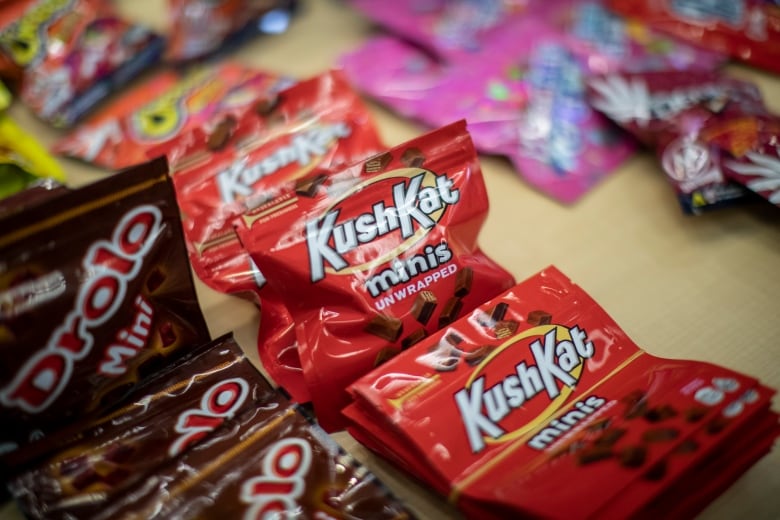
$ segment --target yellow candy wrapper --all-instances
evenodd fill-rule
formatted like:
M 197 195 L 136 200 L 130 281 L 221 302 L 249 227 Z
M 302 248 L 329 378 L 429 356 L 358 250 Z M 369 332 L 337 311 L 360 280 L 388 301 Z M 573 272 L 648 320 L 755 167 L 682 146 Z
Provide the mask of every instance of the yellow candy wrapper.
M 0 81 L 0 110 L 4 110 L 10 105 L 11 101 L 11 95 L 5 85 Z
M 0 198 L 6 197 L 24 189 L 30 184 L 41 178 L 50 178 L 65 183 L 65 174 L 58 162 L 47 152 L 45 148 L 30 135 L 20 128 L 9 115 L 2 113 L 0 117 Z M 0 103 L 2 103 L 2 93 L 0 93 Z

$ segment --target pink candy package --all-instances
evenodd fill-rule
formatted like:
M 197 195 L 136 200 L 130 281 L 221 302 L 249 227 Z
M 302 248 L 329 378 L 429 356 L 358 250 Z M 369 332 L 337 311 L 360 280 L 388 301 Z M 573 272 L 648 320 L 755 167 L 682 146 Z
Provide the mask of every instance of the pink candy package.
M 687 43 L 652 29 L 638 20 L 626 19 L 607 9 L 602 1 L 552 0 L 552 5 L 544 20 L 566 40 L 568 49 L 578 56 L 588 73 L 604 73 L 616 71 L 629 71 L 713 69 L 725 63 L 728 58 L 723 54 Z
M 513 52 L 451 65 L 438 64 L 418 48 L 389 37 L 378 37 L 362 49 L 343 57 L 342 66 L 355 86 L 401 113 L 434 127 L 462 118 L 467 119 L 473 140 L 481 152 L 508 156 L 524 179 L 543 192 L 564 203 L 574 203 L 595 184 L 630 156 L 634 148 L 633 142 L 617 133 L 614 126 L 586 105 L 579 66 L 574 56 L 559 45 L 530 46 L 531 38 L 513 40 Z M 556 42 L 554 33 L 524 24 L 527 31 L 536 30 L 543 41 Z M 394 63 L 394 68 L 383 69 L 383 63 Z
M 478 55 L 496 46 L 496 40 L 500 39 L 504 31 L 511 28 L 513 21 L 540 9 L 541 3 L 527 0 L 399 0 L 391 2 L 384 0 L 352 0 L 350 4 L 365 16 L 384 28 L 406 40 L 426 48 L 434 55 L 444 61 L 455 61 L 470 55 Z
M 723 62 L 723 56 L 682 44 L 611 14 L 598 2 L 574 2 L 570 0 L 552 0 L 530 8 L 521 3 L 460 1 L 402 2 L 391 9 L 378 1 L 358 0 L 352 3 L 365 14 L 405 39 L 388 35 L 372 38 L 362 47 L 342 56 L 341 66 L 356 87 L 405 116 L 435 128 L 461 118 L 467 119 L 473 140 L 481 152 L 507 156 L 524 179 L 543 192 L 564 203 L 574 203 L 633 153 L 635 143 L 602 115 L 590 108 L 585 97 L 585 81 L 591 74 L 617 70 L 639 70 L 713 68 Z M 480 5 L 497 16 L 490 30 L 466 33 L 454 53 L 439 31 L 444 18 Z M 469 34 L 476 39 L 467 43 Z

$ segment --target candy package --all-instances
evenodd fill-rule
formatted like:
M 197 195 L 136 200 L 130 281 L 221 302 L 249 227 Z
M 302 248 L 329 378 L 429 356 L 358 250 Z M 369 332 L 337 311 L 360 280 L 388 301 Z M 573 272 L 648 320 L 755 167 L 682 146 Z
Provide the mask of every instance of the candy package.
M 56 127 L 69 127 L 91 110 L 112 92 L 123 87 L 137 76 L 139 72 L 158 61 L 163 51 L 163 39 L 148 29 L 121 19 L 109 3 L 99 0 L 20 0 L 0 8 L 0 50 L 6 57 L 4 70 L 0 70 L 2 77 L 20 78 L 19 97 L 39 117 Z
M 766 119 L 750 118 L 740 121 L 732 121 L 734 127 L 742 125 L 751 127 L 747 132 L 751 134 L 753 138 L 749 148 L 743 148 L 743 153 L 738 154 L 730 150 L 723 162 L 724 173 L 729 178 L 758 194 L 776 206 L 780 206 L 780 148 L 778 148 L 778 136 L 780 136 L 780 118 L 776 116 Z
M 487 54 L 486 50 L 495 47 L 494 39 L 513 31 L 513 22 L 545 8 L 540 2 L 530 2 L 524 0 L 401 0 L 390 3 L 380 0 L 350 0 L 350 4 L 362 14 L 390 32 L 425 49 L 430 54 L 443 62 L 452 62 L 471 55 Z
M 208 341 L 210 336 L 197 301 L 182 234 L 179 213 L 165 160 L 156 160 L 59 196 L 46 198 L 3 217 L 0 226 L 7 231 L 0 239 L 0 399 L 0 417 L 5 426 L 0 441 L 4 454 L 77 420 L 85 419 L 112 407 L 134 387 L 194 345 Z
M 191 449 L 204 449 L 202 441 L 215 442 L 210 436 L 219 427 L 250 409 L 261 409 L 274 414 L 283 406 L 277 394 L 256 370 L 229 334 L 212 342 L 194 347 L 183 356 L 154 374 L 134 391 L 119 407 L 96 419 L 57 431 L 46 440 L 47 454 L 11 481 L 10 487 L 16 501 L 29 518 L 77 518 L 91 517 L 153 471 Z
M 70 190 L 64 185 L 52 179 L 47 178 L 36 181 L 19 191 L 4 198 L 0 198 L 0 218 L 3 218 L 11 214 L 23 211 L 29 207 L 35 206 L 49 198 L 54 198 Z
M 635 146 L 629 139 L 619 134 L 611 123 L 586 104 L 582 69 L 576 56 L 564 46 L 565 42 L 558 34 L 542 25 L 525 21 L 520 32 L 536 34 L 534 38 L 507 38 L 500 52 L 455 64 L 440 64 L 413 46 L 384 36 L 371 41 L 364 47 L 341 57 L 344 70 L 357 87 L 402 113 L 433 127 L 461 118 L 468 120 L 476 147 L 482 152 L 507 156 L 514 163 L 519 175 L 541 191 L 565 203 L 573 203 L 632 154 Z
M 769 112 L 758 89 L 753 84 L 714 72 L 698 71 L 666 71 L 643 73 L 618 73 L 594 77 L 589 81 L 591 105 L 605 114 L 657 153 L 664 171 L 677 192 L 682 208 L 688 213 L 697 213 L 741 200 L 751 200 L 746 197 L 751 189 L 777 205 L 780 188 L 776 147 L 772 144 L 780 132 L 780 119 Z
M 61 183 L 65 183 L 65 173 L 59 164 L 36 139 L 25 131 L 7 113 L 0 113 L 0 200 L 37 183 L 49 180 Z
M 487 193 L 473 145 L 462 121 L 414 139 L 328 177 L 311 177 L 319 186 L 317 190 L 288 193 L 244 214 L 235 226 L 245 248 L 289 310 L 294 322 L 303 373 L 319 423 L 327 430 L 335 430 L 344 424 L 338 410 L 347 401 L 346 387 L 361 375 L 466 313 L 475 306 L 512 285 L 514 277 L 484 254 L 476 242 L 488 210 Z
M 275 382 L 284 387 L 298 402 L 307 402 L 310 395 L 303 384 L 290 315 L 273 288 L 266 286 L 264 277 L 241 245 L 233 228 L 233 219 L 285 192 L 315 190 L 317 184 L 305 184 L 309 176 L 326 176 L 348 165 L 375 154 L 383 148 L 371 116 L 366 107 L 339 72 L 328 72 L 296 84 L 270 97 L 258 98 L 233 117 L 223 118 L 211 133 L 196 130 L 174 145 L 156 148 L 152 153 L 166 153 L 171 162 L 173 180 L 184 219 L 183 223 L 191 262 L 196 273 L 207 285 L 221 292 L 242 296 L 260 305 L 261 319 L 258 346 L 261 361 Z M 256 228 L 259 233 L 262 227 L 258 221 Z
M 547 28 L 566 41 L 569 49 L 577 54 L 587 72 L 605 73 L 617 70 L 641 71 L 663 69 L 712 69 L 724 63 L 726 55 L 666 35 L 651 28 L 640 20 L 628 20 L 608 9 L 606 0 L 548 0 L 544 2 L 482 0 L 437 0 L 422 2 L 409 0 L 388 4 L 379 0 L 352 0 L 351 4 L 364 15 L 404 41 L 410 42 L 441 63 L 449 64 L 467 62 L 477 57 L 488 59 L 496 53 L 504 53 L 508 42 L 533 38 L 534 29 Z
M 355 437 L 450 500 L 470 518 L 691 518 L 771 447 L 780 430 L 777 415 L 769 409 L 774 392 L 751 377 L 704 362 L 657 358 L 640 349 L 594 300 L 552 266 L 501 294 L 372 371 L 349 387 L 352 403 L 345 410 Z M 715 479 L 706 471 L 722 468 Z
M 608 4 L 611 9 L 625 16 L 640 20 L 651 27 L 700 46 L 715 50 L 756 66 L 775 72 L 780 72 L 780 64 L 776 58 L 780 53 L 780 5 L 771 0 L 738 0 L 720 1 L 680 0 L 643 0 L 636 2 L 622 2 L 618 0 L 609 0 Z
M 259 374 L 229 334 L 209 343 L 198 345 L 136 389 L 120 407 L 92 422 L 58 432 L 50 438 L 57 449 L 10 481 L 10 490 L 28 518 L 212 517 L 218 514 L 255 517 L 282 512 L 316 518 L 323 514 L 359 518 L 411 519 L 411 515 L 371 474 L 305 418 Z
M 479 44 L 465 52 L 448 53 L 430 27 L 421 21 L 421 33 L 408 34 L 399 27 L 401 18 L 414 28 L 412 21 L 438 17 L 449 9 L 486 7 L 484 2 L 439 2 L 423 10 L 417 3 L 391 7 L 371 0 L 353 2 L 363 13 L 415 43 L 388 35 L 375 37 L 361 47 L 343 55 L 340 63 L 352 82 L 364 92 L 402 114 L 414 118 L 433 128 L 463 117 L 467 120 L 478 151 L 508 156 L 521 177 L 541 191 L 564 203 L 574 203 L 633 153 L 633 142 L 587 104 L 585 81 L 592 74 L 622 70 L 713 69 L 725 61 L 721 54 L 702 50 L 650 30 L 635 22 L 628 22 L 607 11 L 601 2 L 558 0 L 524 6 L 512 4 L 513 14 L 502 13 L 496 20 L 496 27 L 479 38 Z M 500 10 L 499 3 L 487 3 Z
M 284 32 L 289 25 L 297 6 L 297 0 L 168 0 L 169 7 L 170 33 L 165 55 L 166 59 L 173 61 L 181 61 L 204 57 L 233 46 L 258 34 L 276 34 Z
M 524 61 L 502 64 L 503 75 L 497 74 L 496 68 L 485 72 L 493 74 L 485 77 L 503 79 L 506 85 L 511 85 L 507 73 L 522 74 L 521 84 L 526 96 L 513 121 L 513 128 L 516 134 L 513 148 L 505 153 L 523 178 L 543 192 L 564 203 L 575 203 L 634 153 L 634 143 L 623 135 L 619 134 L 610 122 L 587 104 L 583 72 L 573 53 L 555 38 L 541 38 Z
M 567 46 L 580 60 L 587 74 L 594 74 L 621 71 L 641 72 L 655 70 L 712 70 L 724 64 L 728 58 L 725 54 L 693 44 L 655 30 L 642 19 L 626 19 L 607 8 L 605 0 L 559 0 L 550 4 L 550 9 L 542 17 L 552 28 L 567 40 Z
M 192 450 L 153 474 L 95 516 L 96 520 L 111 519 L 130 515 L 145 519 L 178 518 L 294 518 L 365 518 L 395 520 L 409 520 L 414 516 L 362 465 L 346 453 L 318 427 L 310 423 L 293 408 L 288 406 L 271 414 L 261 409 L 248 411 L 215 432 L 217 439 L 200 449 Z
M 434 56 L 403 40 L 393 36 L 380 34 L 368 38 L 357 48 L 343 54 L 339 60 L 340 67 L 354 87 L 401 115 L 435 127 L 447 116 L 433 111 L 423 113 L 425 102 L 435 100 L 433 93 L 443 90 L 440 85 L 446 81 L 451 67 L 438 60 Z M 427 114 L 432 115 L 435 119 L 426 119 Z
M 233 62 L 222 62 L 217 65 L 194 67 L 185 72 L 165 71 L 125 93 L 55 143 L 52 150 L 56 153 L 83 160 L 111 170 L 120 169 L 147 161 L 152 148 L 165 144 L 173 144 L 190 130 L 196 128 L 212 129 L 220 117 L 235 110 L 239 110 L 257 98 L 271 95 L 279 89 L 290 85 L 292 81 L 273 74 L 248 68 Z

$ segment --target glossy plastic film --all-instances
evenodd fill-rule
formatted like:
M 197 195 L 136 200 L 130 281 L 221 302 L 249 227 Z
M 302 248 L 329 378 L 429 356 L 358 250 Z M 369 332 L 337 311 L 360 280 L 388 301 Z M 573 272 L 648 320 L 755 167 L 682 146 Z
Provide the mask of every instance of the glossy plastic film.
M 156 160 L 81 188 L 45 198 L 3 216 L 0 226 L 11 231 L 0 237 L 0 293 L 3 303 L 0 319 L 0 381 L 0 418 L 6 426 L 0 439 L 6 453 L 71 423 L 106 411 L 163 366 L 211 338 L 199 306 L 186 254 L 178 208 L 165 160 Z

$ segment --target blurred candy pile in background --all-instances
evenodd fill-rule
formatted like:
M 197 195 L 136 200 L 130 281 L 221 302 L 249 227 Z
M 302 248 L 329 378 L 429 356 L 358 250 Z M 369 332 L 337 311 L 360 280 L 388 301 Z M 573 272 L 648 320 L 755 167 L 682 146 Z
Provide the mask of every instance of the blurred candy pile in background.
M 614 1 L 534 0 L 346 0 L 342 4 L 377 24 L 378 32 L 325 68 L 340 67 L 356 90 L 401 114 L 433 129 L 464 117 L 479 151 L 509 158 L 519 177 L 542 193 L 568 205 L 576 202 L 633 154 L 639 145 L 654 149 L 684 212 L 698 213 L 759 195 L 777 204 L 777 117 L 767 110 L 756 87 L 724 76 L 721 67 L 733 58 L 778 73 L 780 8 L 768 1 L 706 2 L 687 1 L 626 3 Z M 250 39 L 285 32 L 303 5 L 295 0 L 170 0 L 164 3 L 167 17 L 158 32 L 123 17 L 111 2 L 96 0 L 9 0 L 0 7 L 0 76 L 35 116 L 64 132 L 51 151 L 114 170 L 142 162 L 157 144 L 181 140 L 195 127 L 210 129 L 229 111 L 291 85 L 291 78 L 225 61 L 225 57 Z M 36 176 L 31 163 L 4 181 L 6 194 Z M 48 162 L 47 153 L 27 145 L 18 156 Z M 50 168 L 52 178 L 62 178 L 55 166 Z

